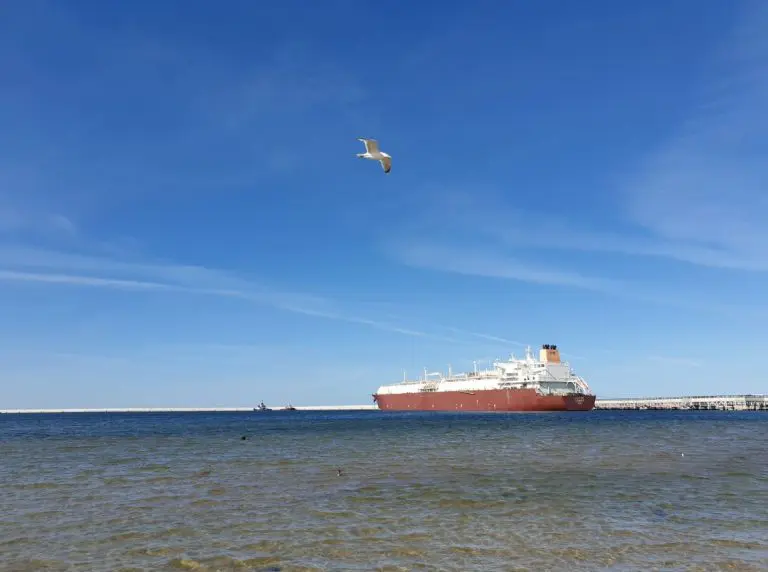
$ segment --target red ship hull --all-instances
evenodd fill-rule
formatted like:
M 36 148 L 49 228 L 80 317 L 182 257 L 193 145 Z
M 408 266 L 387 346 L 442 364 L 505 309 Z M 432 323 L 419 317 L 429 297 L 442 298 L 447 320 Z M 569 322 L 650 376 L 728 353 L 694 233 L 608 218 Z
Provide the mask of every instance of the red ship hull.
M 576 394 L 564 395 L 541 395 L 532 389 L 501 389 L 497 390 L 426 392 L 399 394 L 373 394 L 379 410 L 392 411 L 489 411 L 512 412 L 576 411 L 591 411 L 595 404 L 596 396 Z

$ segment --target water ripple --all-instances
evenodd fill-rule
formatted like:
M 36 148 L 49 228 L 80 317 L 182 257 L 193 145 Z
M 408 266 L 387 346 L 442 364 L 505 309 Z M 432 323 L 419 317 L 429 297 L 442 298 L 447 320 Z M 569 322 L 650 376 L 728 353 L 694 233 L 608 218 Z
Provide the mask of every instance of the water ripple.
M 0 479 L 0 551 L 12 570 L 402 570 L 537 570 L 718 569 L 765 570 L 768 552 L 768 456 L 764 454 L 768 415 L 732 413 L 595 412 L 583 415 L 443 415 L 304 412 L 268 415 L 119 415 L 3 416 L 0 420 Z

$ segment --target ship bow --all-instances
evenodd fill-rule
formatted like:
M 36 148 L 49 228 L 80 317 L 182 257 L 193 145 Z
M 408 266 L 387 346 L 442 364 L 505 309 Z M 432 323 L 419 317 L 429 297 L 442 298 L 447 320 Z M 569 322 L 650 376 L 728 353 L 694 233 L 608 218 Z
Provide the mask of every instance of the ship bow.
M 565 405 L 567 410 L 572 411 L 589 411 L 593 409 L 595 404 L 596 399 L 596 395 L 588 395 L 579 394 L 575 395 L 570 395 L 565 398 Z

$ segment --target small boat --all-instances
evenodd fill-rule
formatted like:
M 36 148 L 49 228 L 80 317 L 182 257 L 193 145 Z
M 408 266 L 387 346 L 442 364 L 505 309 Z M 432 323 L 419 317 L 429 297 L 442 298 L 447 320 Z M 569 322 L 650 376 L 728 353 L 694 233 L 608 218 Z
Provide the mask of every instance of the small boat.
M 285 411 L 296 411 L 297 409 L 293 406 L 291 404 L 287 404 L 289 405 L 282 409 Z
M 269 412 L 273 410 L 267 407 L 266 406 L 263 401 L 258 405 L 260 406 L 253 408 L 254 412 Z

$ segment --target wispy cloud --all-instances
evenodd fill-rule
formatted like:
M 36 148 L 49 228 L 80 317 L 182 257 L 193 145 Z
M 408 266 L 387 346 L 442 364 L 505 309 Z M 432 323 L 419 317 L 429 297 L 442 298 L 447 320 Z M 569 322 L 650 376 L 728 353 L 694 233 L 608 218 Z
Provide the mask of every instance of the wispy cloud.
M 419 212 L 431 212 L 432 225 L 423 214 L 417 224 L 407 227 L 398 241 L 387 239 L 386 250 L 406 265 L 457 273 L 571 287 L 677 306 L 728 313 L 750 312 L 727 301 L 717 302 L 699 291 L 706 285 L 699 282 L 695 291 L 675 292 L 669 281 L 652 283 L 649 275 L 634 278 L 612 276 L 612 265 L 603 265 L 602 275 L 596 277 L 578 266 L 578 257 L 564 258 L 558 269 L 546 262 L 527 262 L 525 252 L 545 261 L 542 251 L 654 258 L 659 262 L 677 261 L 700 267 L 700 271 L 716 269 L 768 272 L 768 162 L 764 161 L 768 146 L 768 77 L 763 73 L 768 63 L 768 6 L 754 3 L 744 22 L 710 58 L 709 79 L 702 81 L 698 100 L 692 100 L 689 114 L 669 136 L 636 160 L 635 168 L 614 179 L 612 186 L 600 194 L 610 218 L 591 221 L 591 226 L 548 210 L 545 214 L 509 205 L 508 194 L 481 187 L 464 192 L 445 189 Z
M 505 251 L 504 244 L 492 243 L 478 248 L 455 247 L 448 243 L 438 243 L 416 237 L 401 241 L 387 241 L 385 248 L 389 255 L 400 262 L 411 267 L 469 276 L 524 282 L 548 286 L 573 288 L 632 301 L 734 317 L 741 316 L 755 317 L 768 315 L 768 306 L 747 301 L 735 303 L 732 298 L 725 299 L 706 292 L 701 284 L 693 293 L 686 287 L 677 289 L 661 281 L 618 279 L 592 275 L 531 263 Z
M 763 3 L 752 5 L 747 17 L 717 54 L 711 67 L 714 79 L 708 83 L 699 108 L 672 138 L 650 154 L 624 188 L 622 195 L 630 220 L 638 224 L 659 241 L 653 247 L 662 254 L 696 264 L 757 271 L 768 271 L 768 231 L 764 223 L 768 216 L 768 163 L 764 160 L 768 146 L 768 79 L 763 72 L 768 64 L 768 7 Z
M 105 288 L 132 291 L 178 293 L 223 297 L 264 305 L 307 316 L 361 325 L 397 334 L 459 344 L 468 344 L 466 337 L 445 335 L 432 331 L 408 327 L 386 320 L 378 320 L 349 313 L 336 301 L 310 294 L 278 290 L 255 280 L 239 276 L 225 271 L 196 266 L 124 261 L 75 253 L 59 252 L 23 246 L 0 245 L 0 281 L 15 283 L 35 283 L 60 286 Z M 472 332 L 473 337 L 485 337 L 501 342 L 506 340 Z M 452 328 L 459 335 L 463 330 Z
M 667 257 L 697 265 L 764 272 L 768 269 L 768 167 L 765 157 L 768 146 L 768 78 L 764 73 L 768 60 L 768 5 L 751 3 L 745 18 L 710 59 L 709 79 L 702 82 L 699 101 L 692 101 L 691 113 L 673 134 L 639 162 L 636 170 L 619 183 L 618 199 L 626 222 L 635 226 L 634 236 L 597 233 L 583 229 L 556 230 L 561 221 L 554 221 L 552 227 L 526 236 L 552 247 L 621 252 L 626 254 Z M 507 237 L 510 243 L 520 242 L 520 234 Z
M 74 275 L 35 273 L 0 270 L 0 280 L 15 282 L 32 282 L 80 286 L 106 287 L 133 290 L 184 290 L 178 286 L 134 280 L 125 280 Z
M 54 251 L 24 246 L 0 245 L 0 265 L 3 269 L 0 278 L 7 281 L 18 281 L 66 284 L 77 286 L 89 286 L 143 290 L 162 290 L 228 297 L 264 303 L 292 311 L 304 313 L 329 311 L 328 301 L 320 297 L 297 293 L 276 291 L 263 284 L 222 271 L 199 266 L 127 261 L 75 253 Z
M 395 246 L 397 254 L 403 263 L 413 266 L 439 270 L 462 274 L 510 279 L 542 284 L 570 286 L 592 290 L 605 291 L 615 289 L 620 283 L 610 280 L 585 276 L 580 274 L 554 270 L 536 266 L 496 253 L 490 253 L 478 250 L 425 243 Z

